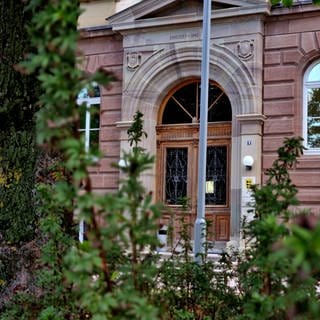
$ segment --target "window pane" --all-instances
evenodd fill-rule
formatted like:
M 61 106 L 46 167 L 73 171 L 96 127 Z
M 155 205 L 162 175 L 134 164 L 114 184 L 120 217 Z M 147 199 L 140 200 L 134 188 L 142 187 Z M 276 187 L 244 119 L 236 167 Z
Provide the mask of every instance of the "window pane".
M 80 139 L 81 139 L 84 144 L 85 142 L 85 131 L 83 130 L 79 130 L 80 132 Z
M 170 124 L 187 123 L 198 122 L 200 118 L 200 107 L 201 91 L 200 84 L 198 81 L 186 85 L 175 92 L 168 101 L 165 108 L 162 119 L 162 124 Z M 209 109 L 208 114 L 208 122 L 227 121 L 231 121 L 232 114 L 230 101 L 223 91 L 217 85 L 209 84 L 209 98 L 208 105 Z
M 84 104 L 80 106 L 79 114 L 80 118 L 80 129 L 85 129 L 86 125 L 86 113 L 87 109 L 86 104 L 85 106 Z
M 166 203 L 171 204 L 179 204 L 179 200 L 183 197 L 187 197 L 187 179 L 188 157 L 188 148 L 167 148 L 166 160 L 165 193 L 165 199 Z
M 78 99 L 82 99 L 95 98 L 100 97 L 100 89 L 98 85 L 94 84 L 89 89 L 87 88 L 86 87 L 81 90 L 78 95 Z
M 87 99 L 89 96 L 87 88 L 83 88 L 78 95 L 78 99 Z
M 317 88 L 313 89 L 308 89 L 308 117 L 319 117 L 320 115 L 320 88 Z
M 196 101 L 197 89 L 198 83 L 194 82 L 194 83 L 189 84 L 176 91 L 173 95 L 169 100 L 164 111 L 162 124 L 184 123 L 192 123 L 192 117 L 196 117 Z
M 187 123 L 191 123 L 193 121 L 192 120 L 182 109 L 178 107 L 174 100 L 170 98 L 167 104 L 163 114 L 162 123 L 165 124 Z
M 99 86 L 95 85 L 94 84 L 93 89 L 90 93 L 90 96 L 93 97 L 100 97 L 100 90 Z
M 197 83 L 191 83 L 191 84 L 184 86 L 173 95 L 176 100 L 183 106 L 192 117 L 196 116 L 196 109 L 197 107 L 196 103 Z M 191 119 L 189 115 L 189 122 L 191 122 L 192 118 Z
M 209 91 L 209 103 L 208 122 L 228 121 L 232 121 L 232 116 L 231 105 L 229 100 L 227 96 L 225 95 L 221 89 L 216 86 L 210 86 Z
M 90 127 L 93 128 L 99 128 L 100 126 L 100 105 L 92 105 L 90 106 L 91 120 L 90 118 L 91 122 Z
M 227 168 L 227 146 L 211 146 L 207 148 L 207 155 L 206 178 L 206 191 L 205 200 L 206 204 L 217 205 L 224 205 L 226 204 Z
M 94 83 L 93 82 L 89 88 L 86 87 L 82 89 L 78 95 L 77 102 L 80 108 L 79 112 L 80 120 L 80 125 L 79 129 L 85 131 L 89 129 L 88 134 L 91 129 L 100 129 L 100 90 L 99 86 Z M 94 140 L 98 142 L 99 138 L 96 137 L 99 134 L 95 133 L 93 134 L 96 136 L 92 139 L 90 134 L 90 144 L 95 144 Z M 90 120 L 90 122 L 87 126 L 87 120 Z M 91 119 L 86 119 L 89 118 Z
M 90 130 L 90 148 L 92 148 L 96 150 L 98 150 L 99 146 L 99 130 Z
M 318 64 L 312 68 L 311 72 L 309 74 L 307 81 L 309 82 L 320 81 L 320 63 Z
M 317 89 L 309 89 L 308 92 L 308 117 L 307 121 L 308 129 L 308 147 L 313 148 L 320 148 L 320 88 L 315 88 Z

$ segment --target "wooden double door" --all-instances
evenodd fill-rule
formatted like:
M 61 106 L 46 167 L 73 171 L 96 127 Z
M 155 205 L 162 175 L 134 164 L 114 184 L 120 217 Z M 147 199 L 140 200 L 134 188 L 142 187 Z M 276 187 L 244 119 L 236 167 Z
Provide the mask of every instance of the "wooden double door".
M 165 204 L 166 208 L 162 221 L 163 224 L 173 224 L 174 236 L 177 240 L 180 236 L 181 226 L 182 219 L 189 226 L 190 235 L 193 239 L 193 226 L 196 218 L 197 202 L 198 157 L 199 143 L 199 123 L 192 123 L 190 124 L 173 124 L 159 125 L 157 128 L 157 198 Z M 206 219 L 208 223 L 208 239 L 212 241 L 228 241 L 230 236 L 230 173 L 231 139 L 231 121 L 224 121 L 220 122 L 209 123 L 208 131 L 206 171 L 205 199 Z

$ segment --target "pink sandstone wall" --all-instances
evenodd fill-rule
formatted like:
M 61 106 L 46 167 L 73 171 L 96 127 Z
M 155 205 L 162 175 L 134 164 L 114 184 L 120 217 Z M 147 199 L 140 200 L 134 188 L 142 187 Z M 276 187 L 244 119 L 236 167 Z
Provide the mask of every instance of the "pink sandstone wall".
M 111 83 L 110 87 L 107 88 L 101 87 L 100 134 L 100 147 L 104 155 L 100 162 L 100 165 L 91 169 L 91 175 L 94 189 L 98 192 L 112 192 L 118 189 L 119 177 L 119 171 L 110 165 L 119 161 L 120 149 L 120 133 L 116 126 L 116 122 L 121 121 L 121 107 L 123 55 L 122 39 L 114 35 L 97 32 L 87 32 L 82 35 L 82 38 L 79 43 L 79 48 L 85 57 L 84 69 L 90 73 L 94 72 L 100 67 L 113 73 L 117 77 L 117 81 Z
M 314 59 L 320 58 L 320 11 L 287 15 L 273 15 L 267 19 L 265 27 L 264 79 L 263 92 L 263 111 L 267 118 L 264 125 L 263 140 L 263 154 L 262 159 L 263 169 L 269 168 L 276 156 L 276 151 L 286 136 L 302 135 L 302 84 L 304 71 Z M 116 122 L 121 120 L 121 104 L 123 57 L 122 39 L 106 29 L 106 31 L 89 31 L 85 33 L 79 43 L 79 47 L 86 57 L 84 68 L 89 72 L 93 72 L 100 66 L 109 71 L 113 71 L 118 78 L 112 85 L 110 90 L 102 88 L 101 122 L 100 143 L 104 155 L 99 167 L 92 169 L 91 173 L 95 190 L 105 192 L 117 190 L 119 178 L 118 170 L 111 167 L 111 163 L 118 162 L 120 153 L 120 133 L 116 126 Z M 320 214 L 320 156 L 304 155 L 292 174 L 293 181 L 299 187 L 299 197 L 304 206 L 311 208 Z
M 320 57 L 320 11 L 295 15 L 280 15 L 271 17 L 266 21 L 265 34 L 264 73 L 263 102 L 264 114 L 268 117 L 264 125 L 263 148 L 263 169 L 269 168 L 276 156 L 276 151 L 286 136 L 302 136 L 303 86 L 303 78 L 304 72 L 311 62 Z M 302 205 L 313 209 L 316 213 L 320 213 L 320 156 L 304 155 L 292 174 L 293 181 L 299 189 L 298 195 Z

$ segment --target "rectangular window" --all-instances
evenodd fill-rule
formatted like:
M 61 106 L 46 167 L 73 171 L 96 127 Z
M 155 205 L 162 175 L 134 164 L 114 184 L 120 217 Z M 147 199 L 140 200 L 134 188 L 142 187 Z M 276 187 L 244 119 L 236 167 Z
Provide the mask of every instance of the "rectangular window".
M 100 119 L 100 103 L 101 105 L 100 91 L 99 87 L 96 83 L 92 83 L 90 88 L 84 87 L 79 93 L 77 99 L 77 104 L 79 107 L 80 125 L 79 130 L 81 137 L 84 141 L 85 145 L 85 152 L 89 152 L 89 150 L 99 149 L 99 141 Z M 80 220 L 79 225 L 79 241 L 83 243 L 85 236 L 85 225 L 84 220 Z
M 83 88 L 80 92 L 77 99 L 77 103 L 80 108 L 80 126 L 79 130 L 85 142 L 85 149 L 87 153 L 91 149 L 99 149 L 99 141 L 100 119 L 100 102 L 101 104 L 100 91 L 99 86 L 93 83 L 91 88 Z
M 96 149 L 99 147 L 99 141 L 100 119 L 100 107 L 99 103 L 94 105 L 80 105 L 80 128 L 79 130 L 84 137 L 85 143 L 85 147 L 87 151 L 91 148 Z
M 205 203 L 208 205 L 226 205 L 227 175 L 227 146 L 208 146 L 207 149 L 206 177 L 206 186 Z
M 188 164 L 188 148 L 166 148 L 166 162 L 165 185 L 165 202 L 168 204 L 175 205 L 179 204 L 180 199 L 187 196 L 187 184 L 188 176 L 187 178 Z

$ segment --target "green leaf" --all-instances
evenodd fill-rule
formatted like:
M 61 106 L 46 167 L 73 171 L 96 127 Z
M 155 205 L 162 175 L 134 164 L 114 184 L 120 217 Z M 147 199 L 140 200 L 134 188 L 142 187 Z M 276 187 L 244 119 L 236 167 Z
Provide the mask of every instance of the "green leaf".
M 282 2 L 283 6 L 287 7 L 291 7 L 293 3 L 293 0 L 282 0 Z

